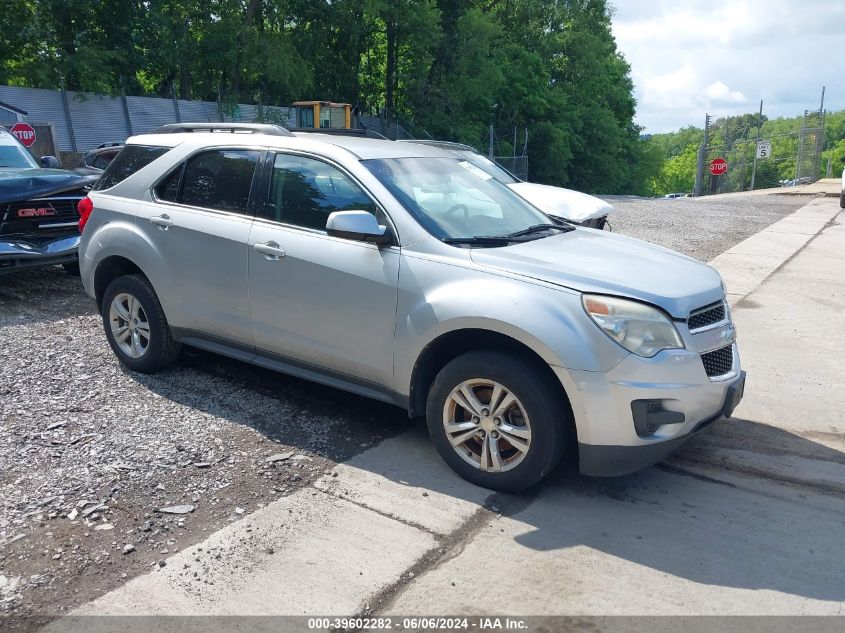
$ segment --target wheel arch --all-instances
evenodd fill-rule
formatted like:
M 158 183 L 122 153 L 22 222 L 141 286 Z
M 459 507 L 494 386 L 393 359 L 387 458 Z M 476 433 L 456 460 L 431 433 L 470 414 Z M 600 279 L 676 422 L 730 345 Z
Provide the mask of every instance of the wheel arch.
M 529 346 L 506 334 L 481 328 L 462 328 L 441 334 L 426 345 L 417 357 L 412 371 L 407 406 L 410 417 L 424 415 L 430 387 L 436 375 L 448 362 L 469 351 L 486 350 L 505 352 L 516 355 L 535 366 L 547 378 L 558 394 L 569 412 L 568 418 L 574 424 L 571 404 L 565 389 L 546 360 Z
M 96 304 L 98 309 L 102 310 L 102 303 L 103 297 L 108 286 L 113 280 L 123 275 L 138 274 L 149 282 L 149 277 L 136 263 L 125 257 L 117 255 L 111 255 L 99 262 L 95 271 L 94 278 L 94 292 Z

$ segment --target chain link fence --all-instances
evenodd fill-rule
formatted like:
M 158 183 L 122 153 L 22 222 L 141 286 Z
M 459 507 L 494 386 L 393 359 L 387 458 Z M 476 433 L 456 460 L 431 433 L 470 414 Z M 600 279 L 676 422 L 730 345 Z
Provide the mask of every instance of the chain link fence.
M 506 128 L 497 128 L 491 125 L 488 129 L 486 138 L 475 146 L 486 148 L 485 155 L 522 180 L 528 180 L 528 127 L 514 126 Z
M 819 178 L 824 138 L 824 127 L 825 111 L 805 111 L 803 118 L 795 122 L 794 129 L 771 134 L 762 133 L 760 139 L 756 138 L 756 130 L 750 130 L 740 138 L 722 143 L 708 146 L 705 151 L 702 194 L 727 193 L 782 186 L 791 186 L 813 182 Z M 711 173 L 710 166 L 713 161 L 720 158 L 727 162 L 727 171 L 719 176 Z

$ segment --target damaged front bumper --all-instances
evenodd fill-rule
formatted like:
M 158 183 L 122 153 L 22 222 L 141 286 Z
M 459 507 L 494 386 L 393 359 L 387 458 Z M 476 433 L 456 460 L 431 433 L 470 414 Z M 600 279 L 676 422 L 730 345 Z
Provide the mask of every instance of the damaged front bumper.
M 0 274 L 16 271 L 23 268 L 38 267 L 60 264 L 73 263 L 78 261 L 78 248 L 80 240 L 80 235 L 60 237 L 47 241 L 39 240 L 38 244 L 23 239 L 5 238 L 0 238 Z

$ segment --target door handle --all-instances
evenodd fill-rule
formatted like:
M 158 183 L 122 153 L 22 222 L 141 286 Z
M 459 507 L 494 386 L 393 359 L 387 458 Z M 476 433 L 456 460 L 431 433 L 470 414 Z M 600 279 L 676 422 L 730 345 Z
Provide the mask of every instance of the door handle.
M 269 241 L 262 244 L 256 243 L 253 248 L 258 252 L 264 255 L 265 259 L 269 261 L 277 261 L 286 255 L 285 251 L 281 248 L 279 244 L 274 241 Z
M 163 214 L 159 216 L 154 216 L 150 218 L 150 222 L 155 225 L 162 230 L 166 230 L 174 224 L 173 220 L 166 214 Z

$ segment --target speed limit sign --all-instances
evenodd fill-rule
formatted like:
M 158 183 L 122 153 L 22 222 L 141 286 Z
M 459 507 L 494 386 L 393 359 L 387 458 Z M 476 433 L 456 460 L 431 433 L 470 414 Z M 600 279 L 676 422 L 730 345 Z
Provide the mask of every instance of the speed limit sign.
M 757 143 L 756 158 L 760 159 L 769 157 L 771 153 L 771 142 L 767 141 L 759 140 Z

